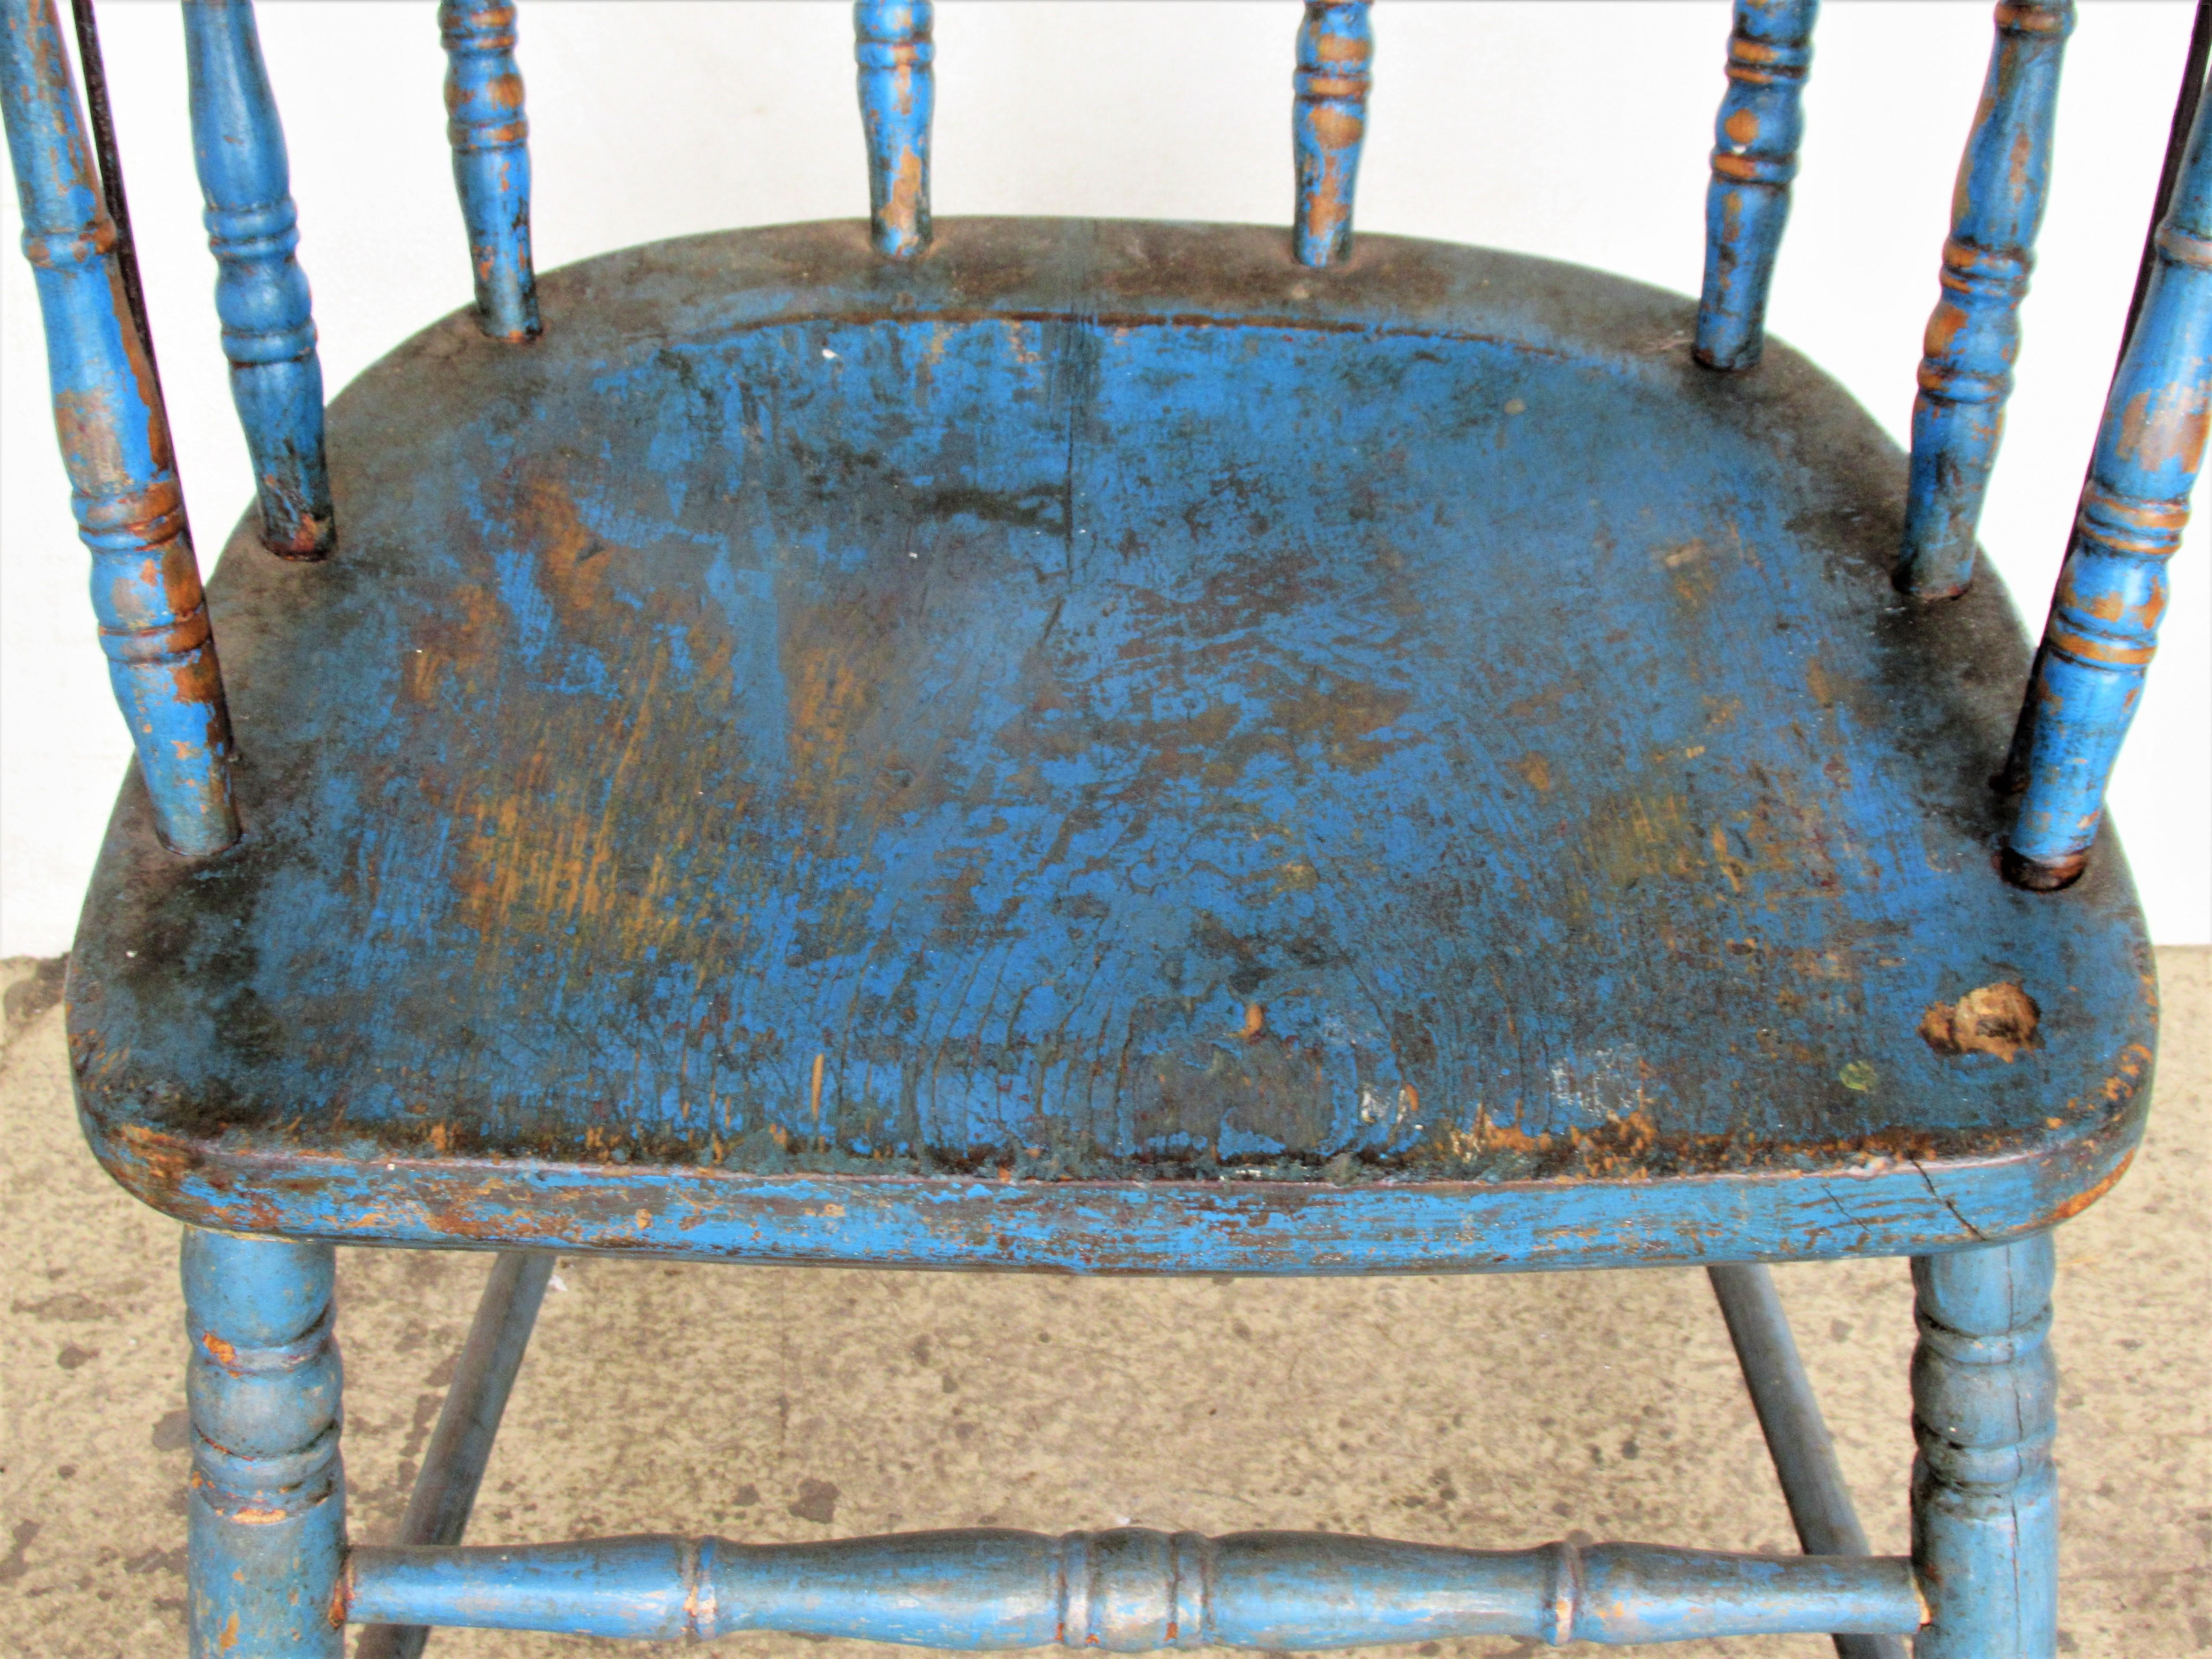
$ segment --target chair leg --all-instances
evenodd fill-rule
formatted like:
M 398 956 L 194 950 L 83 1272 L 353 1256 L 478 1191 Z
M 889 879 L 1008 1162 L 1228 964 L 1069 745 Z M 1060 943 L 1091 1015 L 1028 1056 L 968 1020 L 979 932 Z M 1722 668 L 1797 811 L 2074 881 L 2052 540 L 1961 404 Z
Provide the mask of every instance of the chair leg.
M 1912 1558 L 1930 1617 L 1915 1644 L 1916 1659 L 2047 1659 L 2055 1653 L 2057 1619 L 2057 1502 L 2051 1448 L 2056 1427 L 2056 1368 L 2048 1341 L 2054 1257 L 2048 1232 L 2013 1243 L 1913 1259 L 1918 1337 L 1911 1372 L 1917 1455 L 1912 1477 Z
M 394 1541 L 400 1546 L 455 1546 L 461 1541 L 513 1387 L 557 1258 L 552 1254 L 508 1251 L 497 1255 Z M 356 1642 L 354 1659 L 421 1659 L 428 1632 L 427 1626 L 369 1624 Z
M 1707 1270 L 1805 1554 L 1865 1556 L 1869 1550 L 1810 1379 L 1807 1375 L 1770 1270 L 1761 1264 L 1713 1265 Z M 1905 1659 L 1904 1639 L 1892 1634 L 1838 1633 L 1832 1638 L 1838 1659 Z
M 341 1376 L 331 1324 L 335 1254 L 331 1246 L 185 1229 L 181 1264 L 191 1349 L 186 1391 L 194 1433 L 189 1522 L 189 1621 L 193 1659 L 343 1659 L 343 1626 L 332 1618 L 345 1550 L 343 1474 L 339 1453 Z

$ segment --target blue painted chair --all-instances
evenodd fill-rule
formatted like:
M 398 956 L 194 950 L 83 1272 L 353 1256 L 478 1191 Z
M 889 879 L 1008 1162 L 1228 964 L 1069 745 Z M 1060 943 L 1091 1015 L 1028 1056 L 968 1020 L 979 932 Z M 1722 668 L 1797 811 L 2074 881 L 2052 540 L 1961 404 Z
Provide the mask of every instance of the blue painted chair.
M 1536 258 L 1351 232 L 1372 46 L 1365 4 L 1309 3 L 1297 48 L 1295 228 L 929 217 L 927 0 L 855 7 L 872 219 L 678 239 L 532 277 L 526 133 L 509 7 L 445 0 L 451 131 L 479 304 L 404 343 L 325 409 L 277 119 L 246 0 L 187 0 L 193 117 L 223 331 L 260 494 L 203 598 L 137 285 L 88 9 L 77 17 L 94 122 L 88 137 L 53 0 L 0 0 L 6 119 L 102 640 L 137 747 L 92 884 L 69 981 L 70 1041 L 87 1135 L 120 1183 L 187 1224 L 193 1651 L 253 1659 L 413 1651 L 436 1624 L 671 1637 L 763 1628 L 954 1647 L 1314 1647 L 1498 1633 L 1559 1643 L 1826 1631 L 1845 1655 L 2048 1656 L 2056 1614 L 2050 1230 L 2112 1186 L 2141 1136 L 2155 1036 L 2152 957 L 2100 800 L 2148 658 L 2205 437 L 2212 329 L 2212 122 L 2193 133 L 2202 21 L 2144 282 L 2039 652 L 1973 552 L 2045 184 L 2066 0 L 2002 4 L 1904 458 L 1837 386 L 1760 328 L 1796 158 L 1813 0 L 1739 0 L 1714 156 L 1703 303 Z M 662 1537 L 471 1548 L 462 1528 L 556 1249 L 724 1261 L 1128 1273 L 1459 1272 L 1708 1263 L 1806 1550 L 1784 1559 L 1621 1543 L 1492 1552 L 1319 1534 L 947 1531 L 789 1547 Z M 396 1546 L 348 1547 L 331 1296 L 335 1243 L 503 1251 Z M 1869 1556 L 1763 1261 L 1908 1255 L 1918 1305 L 1911 1556 Z

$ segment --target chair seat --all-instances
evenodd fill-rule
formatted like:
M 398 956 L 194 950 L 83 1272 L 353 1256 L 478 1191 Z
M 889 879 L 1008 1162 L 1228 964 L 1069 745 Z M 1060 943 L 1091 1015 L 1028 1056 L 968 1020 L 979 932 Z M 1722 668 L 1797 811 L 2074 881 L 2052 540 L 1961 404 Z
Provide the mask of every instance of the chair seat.
M 544 279 L 544 340 L 509 347 L 449 318 L 368 371 L 328 416 L 340 549 L 325 564 L 283 563 L 235 535 L 210 587 L 240 745 L 240 844 L 198 864 L 163 852 L 136 775 L 125 787 L 89 897 L 70 978 L 72 1052 L 88 1132 L 110 1170 L 154 1205 L 203 1224 L 396 1243 L 565 1244 L 763 1259 L 1146 1271 L 1352 1271 L 1905 1252 L 2006 1237 L 2072 1213 L 2115 1178 L 2139 1135 L 2155 1024 L 2151 958 L 2117 844 L 2069 892 L 2024 895 L 1997 876 L 1998 766 L 2028 658 L 1995 578 L 1952 604 L 1914 605 L 1892 589 L 1905 462 L 1841 389 L 1779 345 L 1747 375 L 1693 366 L 1689 301 L 1554 262 L 1371 235 L 1341 270 L 1300 269 L 1277 231 L 1125 222 L 944 221 L 927 259 L 890 264 L 846 223 L 713 235 L 614 253 Z

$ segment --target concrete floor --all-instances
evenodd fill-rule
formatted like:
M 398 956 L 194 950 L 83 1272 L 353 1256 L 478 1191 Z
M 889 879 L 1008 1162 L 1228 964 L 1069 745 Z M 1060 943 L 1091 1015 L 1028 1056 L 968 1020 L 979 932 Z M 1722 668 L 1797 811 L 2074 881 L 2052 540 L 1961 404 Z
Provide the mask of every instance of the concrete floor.
M 1107 1282 L 568 1261 L 559 1269 L 483 1489 L 472 1542 L 648 1530 L 712 1530 L 763 1541 L 973 1523 L 1058 1530 L 1130 1522 L 1212 1531 L 1317 1526 L 1439 1541 L 1521 1545 L 1571 1533 L 1735 1549 L 1795 1550 L 1794 1540 L 1702 1273 L 1660 1270 L 1451 1280 Z M 1 1331 L 15 1358 L 0 1384 L 0 1653 L 71 1659 L 183 1652 L 185 1443 L 174 1226 L 110 1186 L 77 1141 L 52 989 L 23 960 L 0 965 L 9 994 L 0 1105 L 9 1152 L 0 1213 Z M 2149 1143 L 2115 1194 L 2059 1233 L 2064 1549 L 2059 1650 L 2087 1659 L 2171 1659 L 2212 1649 L 2212 1243 L 2206 1149 L 2212 1142 L 2212 951 L 2160 953 L 2168 1018 Z M 466 1255 L 344 1250 L 339 1276 L 355 1534 L 388 1539 L 436 1415 L 486 1263 Z M 1778 1275 L 1877 1551 L 1905 1548 L 1910 1292 L 1902 1262 L 1783 1268 Z M 584 1639 L 455 1631 L 431 1638 L 444 1659 L 581 1658 Z M 886 1659 L 895 1650 L 782 1637 L 735 1637 L 730 1653 Z M 1825 1638 L 1693 1644 L 1634 1652 L 1820 1657 Z M 1419 1654 L 1473 1659 L 1534 1653 L 1529 1642 L 1425 1644 Z

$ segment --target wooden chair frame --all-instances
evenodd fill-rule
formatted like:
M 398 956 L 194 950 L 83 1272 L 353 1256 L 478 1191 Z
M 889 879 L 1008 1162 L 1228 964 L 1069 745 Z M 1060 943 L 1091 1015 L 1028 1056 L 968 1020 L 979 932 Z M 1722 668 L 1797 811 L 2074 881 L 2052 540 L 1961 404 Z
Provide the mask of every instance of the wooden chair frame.
M 764 1628 L 958 1648 L 1322 1647 L 1484 1635 L 1619 1643 L 1791 1631 L 1831 1632 L 1846 1659 L 1901 1654 L 1907 1635 L 1922 1659 L 2048 1656 L 2056 1635 L 2055 1373 L 2047 1341 L 2053 1259 L 2049 1233 L 1917 1257 L 1911 1555 L 1871 1557 L 1766 1269 L 1716 1265 L 1711 1273 L 1806 1553 L 1782 1559 L 1620 1543 L 1488 1552 L 1314 1534 L 941 1532 L 781 1547 L 661 1536 L 516 1547 L 465 1546 L 460 1539 L 551 1267 L 547 1253 L 500 1255 L 395 1544 L 348 1545 L 330 1243 L 188 1227 L 183 1245 L 194 1444 L 190 1623 L 195 1655 L 337 1659 L 347 1623 L 368 1626 L 363 1659 L 419 1653 L 427 1627 L 451 1624 L 676 1639 Z M 46 330 L 58 427 L 92 568 L 100 637 L 164 842 L 180 859 L 208 858 L 237 840 L 233 734 L 139 294 L 88 0 L 76 0 L 77 40 L 93 114 L 87 131 L 53 0 L 0 0 L 0 93 Z M 2205 443 L 2212 337 L 2212 124 L 2194 119 L 2208 33 L 2202 9 L 2154 239 L 2005 775 L 2019 801 L 2002 852 L 2007 878 L 2036 892 L 2063 889 L 2085 871 L 2112 765 L 2142 684 Z M 1899 586 L 1922 603 L 1960 594 L 1972 578 L 1975 526 L 1996 449 L 2048 172 L 2054 100 L 2072 0 L 2006 0 L 1958 190 L 1916 401 Z M 247 0 L 185 0 L 194 138 L 234 393 L 256 471 L 261 539 L 285 559 L 322 559 L 341 541 L 324 455 L 322 382 L 278 117 Z M 1759 362 L 1765 302 L 1795 176 L 1816 0 L 1738 0 L 1714 153 L 1697 360 L 1725 374 Z M 483 333 L 521 349 L 542 332 L 529 236 L 529 162 L 513 6 L 498 0 L 441 0 L 451 141 Z M 1307 0 L 1294 82 L 1295 259 L 1322 271 L 1347 259 L 1374 41 L 1366 0 Z M 860 0 L 854 11 L 874 249 L 890 262 L 929 252 L 930 0 Z

